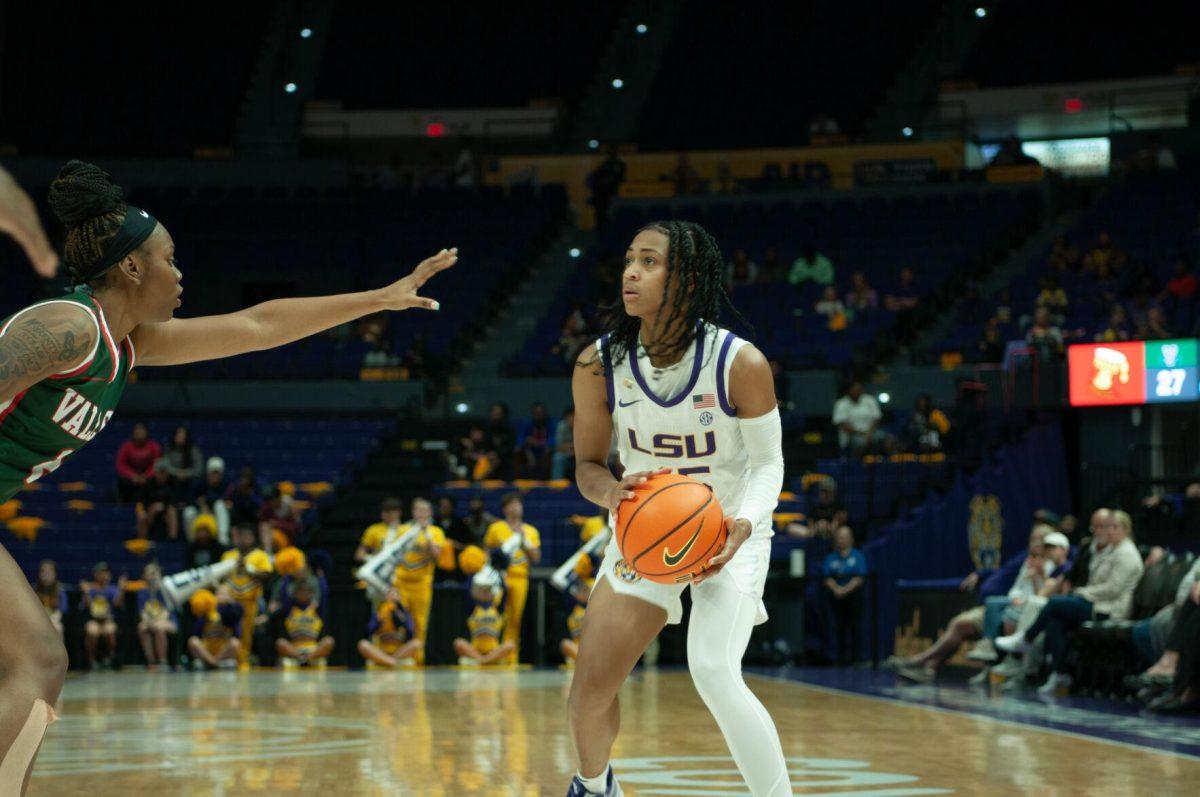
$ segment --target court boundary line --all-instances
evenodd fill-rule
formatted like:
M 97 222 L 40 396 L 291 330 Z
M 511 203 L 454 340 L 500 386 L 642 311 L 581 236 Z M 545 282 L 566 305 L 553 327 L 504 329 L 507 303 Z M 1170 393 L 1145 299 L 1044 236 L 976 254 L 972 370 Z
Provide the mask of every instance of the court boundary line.
M 1050 733 L 1066 737 L 1112 745 L 1139 752 L 1150 752 L 1200 763 L 1200 755 L 1163 749 L 1105 737 L 1091 735 L 1069 730 L 1025 723 L 1019 721 L 966 710 L 961 710 L 921 703 L 883 695 L 864 693 L 842 688 L 814 684 L 780 675 L 773 675 L 760 672 L 749 672 L 747 675 L 827 694 L 843 695 L 930 711 L 937 713 L 987 720 L 997 724 Z

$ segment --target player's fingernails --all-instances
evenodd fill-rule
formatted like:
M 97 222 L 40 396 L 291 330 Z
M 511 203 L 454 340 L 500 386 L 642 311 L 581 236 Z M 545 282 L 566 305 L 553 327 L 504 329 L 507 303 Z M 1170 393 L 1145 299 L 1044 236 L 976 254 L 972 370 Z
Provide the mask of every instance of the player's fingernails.
M 435 300 L 430 303 L 430 310 L 436 311 L 440 309 L 440 303 Z

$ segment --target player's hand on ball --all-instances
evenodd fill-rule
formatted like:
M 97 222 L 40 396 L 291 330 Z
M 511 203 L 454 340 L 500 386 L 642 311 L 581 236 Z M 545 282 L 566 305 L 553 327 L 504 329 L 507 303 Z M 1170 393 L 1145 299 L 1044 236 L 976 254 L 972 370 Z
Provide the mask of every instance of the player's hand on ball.
M 457 261 L 457 247 L 442 250 L 434 256 L 422 261 L 412 273 L 382 290 L 383 300 L 387 310 L 399 311 L 414 308 L 421 308 L 431 310 L 438 310 L 440 306 L 436 300 L 420 296 L 418 292 L 428 280 L 440 272 L 453 266 Z
M 717 574 L 732 558 L 743 543 L 750 537 L 752 529 L 750 522 L 745 519 L 737 519 L 726 516 L 725 523 L 728 534 L 726 543 L 722 550 L 710 560 L 703 570 L 693 578 L 691 584 L 699 584 Z
M 605 506 L 615 514 L 623 501 L 632 499 L 637 496 L 631 489 L 645 483 L 650 477 L 670 473 L 671 468 L 660 468 L 653 471 L 646 471 L 627 474 L 610 489 L 606 497 Z

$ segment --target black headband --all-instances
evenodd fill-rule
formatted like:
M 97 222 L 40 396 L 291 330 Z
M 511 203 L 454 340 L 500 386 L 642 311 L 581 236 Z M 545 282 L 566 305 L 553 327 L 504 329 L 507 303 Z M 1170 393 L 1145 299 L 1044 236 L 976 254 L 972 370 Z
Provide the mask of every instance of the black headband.
M 117 233 L 109 240 L 101 257 L 87 273 L 79 275 L 75 280 L 76 284 L 87 283 L 101 276 L 140 246 L 152 233 L 157 225 L 157 220 L 144 210 L 129 205 L 122 223 Z

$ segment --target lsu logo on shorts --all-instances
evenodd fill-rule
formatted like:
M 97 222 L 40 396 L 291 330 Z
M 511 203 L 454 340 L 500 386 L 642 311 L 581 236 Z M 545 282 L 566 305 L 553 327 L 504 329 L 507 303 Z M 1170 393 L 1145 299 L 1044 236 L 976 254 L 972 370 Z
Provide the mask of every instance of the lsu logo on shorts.
M 623 581 L 627 583 L 634 583 L 640 580 L 641 576 L 622 558 L 615 563 L 614 568 L 614 574 Z

